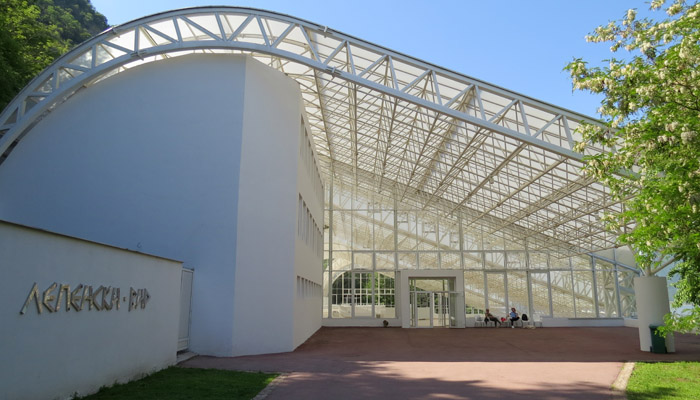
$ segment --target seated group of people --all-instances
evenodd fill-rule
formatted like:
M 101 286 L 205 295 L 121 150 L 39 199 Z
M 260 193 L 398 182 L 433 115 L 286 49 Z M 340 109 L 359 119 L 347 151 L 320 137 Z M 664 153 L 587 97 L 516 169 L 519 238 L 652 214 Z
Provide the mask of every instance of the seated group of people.
M 504 321 L 502 321 L 497 318 L 491 313 L 489 309 L 486 309 L 485 312 L 485 320 L 484 318 L 485 323 L 492 321 L 497 325 L 501 325 L 505 320 L 505 318 L 501 319 Z M 513 329 L 515 321 L 520 320 L 521 319 L 515 308 L 511 308 L 509 315 L 510 324 Z M 527 320 L 524 317 L 523 320 Z

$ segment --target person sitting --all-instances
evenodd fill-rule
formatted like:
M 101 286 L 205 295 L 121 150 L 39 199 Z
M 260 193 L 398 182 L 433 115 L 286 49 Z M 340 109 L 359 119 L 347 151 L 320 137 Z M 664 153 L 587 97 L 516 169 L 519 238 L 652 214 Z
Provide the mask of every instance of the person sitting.
M 490 313 L 489 309 L 486 309 L 485 312 L 485 318 L 484 320 L 487 325 L 489 321 L 493 321 L 494 322 L 494 326 L 499 325 L 502 323 L 491 313 Z
M 515 321 L 519 320 L 520 318 L 514 307 L 512 309 L 511 307 L 511 312 L 509 313 L 511 324 L 511 328 L 514 328 L 514 325 Z

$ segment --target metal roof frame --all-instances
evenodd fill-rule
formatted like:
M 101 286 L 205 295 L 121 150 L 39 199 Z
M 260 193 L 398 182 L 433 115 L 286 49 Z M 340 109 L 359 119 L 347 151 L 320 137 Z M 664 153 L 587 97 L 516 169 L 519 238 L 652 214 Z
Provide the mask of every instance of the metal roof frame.
M 409 197 L 423 209 L 447 217 L 457 215 L 470 224 L 486 225 L 493 235 L 531 237 L 532 248 L 578 253 L 615 247 L 615 237 L 604 229 L 599 214 L 620 211 L 620 203 L 612 200 L 605 186 L 581 174 L 583 155 L 572 149 L 580 136 L 575 132 L 581 121 L 598 124 L 596 120 L 405 55 L 304 20 L 263 10 L 233 7 L 200 7 L 155 14 L 112 28 L 76 47 L 53 63 L 25 87 L 0 116 L 0 164 L 7 158 L 16 144 L 40 119 L 75 93 L 113 75 L 145 63 L 191 53 L 247 54 L 298 81 L 323 174 L 343 173 L 373 181 L 378 192 L 390 187 L 401 202 Z M 586 151 L 594 153 L 604 149 L 589 147 Z

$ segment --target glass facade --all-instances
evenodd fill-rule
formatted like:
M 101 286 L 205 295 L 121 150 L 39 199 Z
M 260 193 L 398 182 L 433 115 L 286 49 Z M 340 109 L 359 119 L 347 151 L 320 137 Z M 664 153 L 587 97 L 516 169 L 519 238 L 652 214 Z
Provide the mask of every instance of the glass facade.
M 401 200 L 401 194 L 376 192 L 337 177 L 326 185 L 325 260 L 323 317 L 328 318 L 395 318 L 397 304 L 395 272 L 403 270 L 462 270 L 464 275 L 464 299 L 467 314 L 480 314 L 488 307 L 494 315 L 505 316 L 512 306 L 522 313 L 528 313 L 536 320 L 542 317 L 595 318 L 636 317 L 632 279 L 639 274 L 634 268 L 597 255 L 564 256 L 560 253 L 529 249 L 527 237 L 521 240 L 505 239 L 496 232 L 485 232 L 457 215 L 436 215 L 410 203 L 410 199 Z

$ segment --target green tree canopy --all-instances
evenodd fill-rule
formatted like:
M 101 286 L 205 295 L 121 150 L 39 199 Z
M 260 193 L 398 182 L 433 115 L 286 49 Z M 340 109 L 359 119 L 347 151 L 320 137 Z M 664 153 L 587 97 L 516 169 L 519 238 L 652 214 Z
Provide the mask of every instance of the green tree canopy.
M 591 66 L 577 58 L 565 68 L 570 72 L 574 88 L 604 95 L 599 111 L 608 127 L 584 125 L 581 131 L 584 141 L 577 144 L 577 150 L 584 151 L 588 142 L 606 146 L 612 151 L 587 157 L 584 173 L 597 177 L 610 188 L 613 196 L 624 201 L 624 211 L 620 214 L 605 216 L 608 227 L 619 234 L 619 243 L 630 246 L 635 254 L 637 263 L 646 274 L 656 273 L 671 262 L 677 262 L 670 273 L 679 277 L 675 301 L 677 306 L 684 303 L 694 305 L 696 318 L 700 304 L 700 134 L 700 5 L 679 0 L 668 4 L 663 0 L 653 0 L 650 8 L 658 15 L 665 9 L 666 14 L 657 19 L 637 19 L 636 9 L 629 10 L 622 20 L 599 27 L 587 38 L 588 42 L 609 42 L 611 52 L 622 56 L 608 60 L 607 66 Z M 698 319 L 686 320 L 684 326 L 698 326 Z
M 96 12 L 88 0 L 0 0 L 0 110 L 4 109 L 16 94 L 34 77 L 58 57 L 79 43 L 102 31 L 108 27 L 105 17 Z

